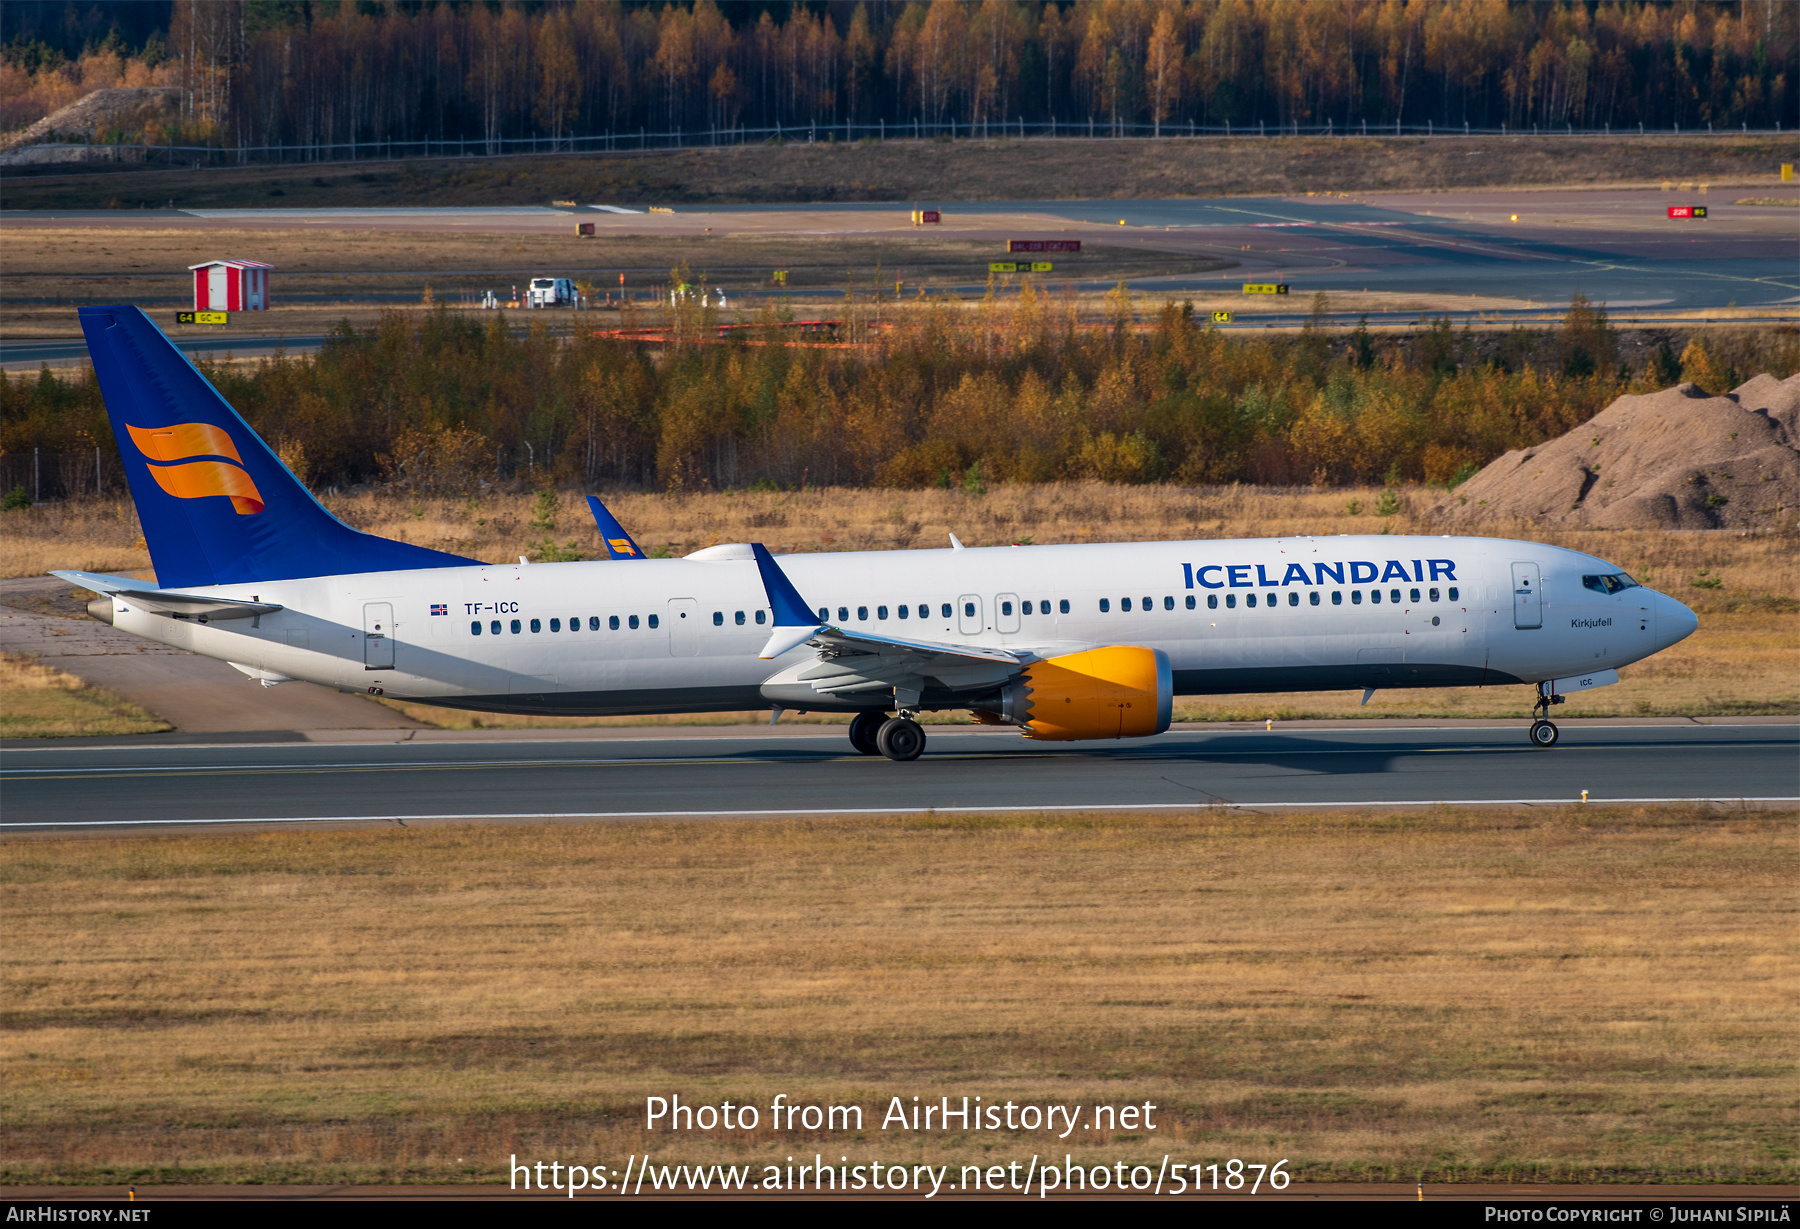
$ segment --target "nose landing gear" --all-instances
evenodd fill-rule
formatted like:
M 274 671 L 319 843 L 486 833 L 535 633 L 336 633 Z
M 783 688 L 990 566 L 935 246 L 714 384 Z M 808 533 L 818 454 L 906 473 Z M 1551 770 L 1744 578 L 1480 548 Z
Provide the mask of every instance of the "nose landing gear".
M 1551 706 L 1564 703 L 1566 697 L 1546 693 L 1544 684 L 1539 683 L 1533 710 L 1534 720 L 1530 728 L 1528 737 L 1533 746 L 1542 749 L 1554 748 L 1559 739 L 1559 729 L 1547 718 Z

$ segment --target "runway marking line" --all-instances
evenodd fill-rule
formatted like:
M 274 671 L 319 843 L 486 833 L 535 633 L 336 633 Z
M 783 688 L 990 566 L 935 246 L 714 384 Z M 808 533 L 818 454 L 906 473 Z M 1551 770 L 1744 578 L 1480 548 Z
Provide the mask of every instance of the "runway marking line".
M 562 759 L 346 763 L 155 766 L 74 768 L 24 768 L 0 770 L 0 781 L 11 779 L 42 781 L 165 777 L 390 772 L 508 768 L 590 767 L 597 768 L 745 765 L 786 766 L 801 758 L 811 762 L 882 763 L 881 758 L 849 754 L 804 754 L 777 759 L 761 759 L 748 754 L 741 756 Z M 1540 752 L 1532 746 L 1377 747 L 1203 752 L 1198 758 L 1213 760 L 1242 760 L 1381 755 L 1392 757 L 1492 753 L 1510 755 Z M 930 757 L 936 761 L 995 759 L 1007 754 L 1064 759 L 1092 758 L 1092 751 L 1041 751 L 1021 748 L 1019 752 L 939 752 Z M 1629 750 L 1663 751 L 1683 748 L 1678 742 L 1594 744 L 1564 747 L 1564 753 Z M 1132 756 L 1135 761 L 1175 758 L 1175 753 Z M 1709 744 L 1693 744 L 1690 749 L 1717 750 Z
M 1454 799 L 1395 801 L 1240 802 L 1220 800 L 1174 803 L 1107 804 L 1018 804 L 1014 805 L 848 808 L 521 813 L 464 813 L 153 820 L 63 821 L 34 821 L 0 824 L 0 834 L 21 829 L 210 826 L 241 824 L 392 822 L 443 820 L 520 820 L 678 818 L 738 818 L 790 816 L 1036 813 L 1229 809 L 1328 809 L 1439 806 L 1559 806 L 1582 805 L 1577 797 L 1560 798 Z M 1592 799 L 1585 805 L 1706 803 L 1711 804 L 1800 803 L 1800 797 L 1629 797 Z

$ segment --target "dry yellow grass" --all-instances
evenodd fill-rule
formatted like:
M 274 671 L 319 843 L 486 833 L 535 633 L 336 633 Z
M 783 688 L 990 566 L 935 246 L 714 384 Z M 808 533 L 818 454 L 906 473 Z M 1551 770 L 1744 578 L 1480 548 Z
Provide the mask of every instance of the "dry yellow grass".
M 1179 1160 L 1287 1159 L 1298 1179 L 1795 1180 L 1796 814 L 1592 809 L 1385 814 L 868 818 L 800 822 L 473 827 L 8 842 L 4 848 L 4 1182 L 504 1180 L 507 1155 L 612 1164 L 652 1147 L 662 1160 L 767 1162 L 818 1149 L 866 1160 L 999 1163 L 1070 1151 L 1090 1165 L 1171 1153 Z M 1158 1132 L 901 1136 L 875 1128 L 892 1095 L 1162 1106 Z M 857 1102 L 873 1113 L 860 1137 L 806 1133 L 644 1135 L 642 1098 L 679 1092 L 689 1102 Z
M 153 733 L 170 729 L 170 725 L 131 703 L 23 654 L 0 652 L 0 738 L 38 738 Z
M 1379 517 L 1380 489 L 1180 488 L 1087 482 L 999 488 L 980 495 L 957 490 L 821 490 L 672 494 L 616 493 L 607 502 L 647 551 L 680 555 L 718 542 L 758 540 L 778 551 L 938 548 L 953 531 L 968 545 L 1224 538 L 1352 533 L 1434 533 L 1444 528 L 1424 515 L 1442 496 L 1419 488 L 1398 492 L 1399 512 Z M 1791 534 L 1567 530 L 1522 523 L 1481 527 L 1486 534 L 1536 540 L 1594 553 L 1687 602 L 1702 614 L 1700 630 L 1680 646 L 1621 672 L 1621 685 L 1571 697 L 1561 716 L 1710 715 L 1800 712 L 1800 541 Z M 479 558 L 503 560 L 534 554 L 545 533 L 532 527 L 538 496 L 508 491 L 477 500 L 417 499 L 386 493 L 355 493 L 327 499 L 334 512 L 366 531 Z M 93 570 L 145 569 L 150 562 L 128 501 L 92 501 L 50 505 L 4 513 L 0 575 L 26 575 L 73 566 Z M 1183 700 L 1176 715 L 1183 720 L 1395 716 L 1520 716 L 1530 707 L 1524 688 L 1380 692 L 1365 709 L 1356 693 L 1296 693 Z M 408 705 L 410 716 L 451 728 L 639 724 L 641 719 L 512 718 Z M 589 558 L 605 554 L 578 493 L 564 492 L 550 537 Z M 755 719 L 747 714 L 672 718 L 677 725 Z

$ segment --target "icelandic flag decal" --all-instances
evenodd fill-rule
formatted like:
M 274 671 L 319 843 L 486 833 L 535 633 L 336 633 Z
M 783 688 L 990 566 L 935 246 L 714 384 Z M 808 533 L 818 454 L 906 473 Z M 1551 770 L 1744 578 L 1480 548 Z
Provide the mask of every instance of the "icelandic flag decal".
M 442 616 L 448 614 L 448 608 L 447 604 L 431 604 L 429 613 L 433 616 Z

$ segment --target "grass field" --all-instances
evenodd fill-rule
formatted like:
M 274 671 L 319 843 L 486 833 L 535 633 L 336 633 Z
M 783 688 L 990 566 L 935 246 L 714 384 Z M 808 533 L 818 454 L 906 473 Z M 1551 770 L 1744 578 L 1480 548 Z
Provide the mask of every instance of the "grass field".
M 81 335 L 74 308 L 80 303 L 141 301 L 144 295 L 191 298 L 191 278 L 183 270 L 219 250 L 252 250 L 282 272 L 273 308 L 236 324 L 259 334 L 297 336 L 328 331 L 345 319 L 367 326 L 386 308 L 422 305 L 427 296 L 476 311 L 481 291 L 494 290 L 504 299 L 532 273 L 554 272 L 589 281 L 597 294 L 619 291 L 618 274 L 639 304 L 666 291 L 672 267 L 686 264 L 694 277 L 735 297 L 747 289 L 769 289 L 773 269 L 786 270 L 789 295 L 803 301 L 814 291 L 840 292 L 850 283 L 865 297 L 877 289 L 891 296 L 896 280 L 909 290 L 985 283 L 995 242 L 904 231 L 880 235 L 634 234 L 582 239 L 568 233 L 363 229 L 335 226 L 288 230 L 133 226 L 122 230 L 37 226 L 13 232 L 9 246 L 10 294 L 0 296 L 0 326 L 10 338 Z M 1217 270 L 1236 262 L 1209 252 L 1171 251 L 1152 236 L 1086 241 L 1086 250 L 1059 258 L 1055 280 L 1102 280 Z M 513 324 L 545 322 L 561 327 L 616 327 L 617 312 L 533 312 L 508 316 Z M 210 326 L 176 324 L 173 306 L 153 310 L 160 326 L 175 338 L 209 335 Z M 1432 304 L 1431 296 L 1355 296 L 1370 311 L 1391 304 Z M 1459 299 L 1461 308 L 1513 306 L 1511 299 L 1471 300 Z M 80 274 L 77 284 L 58 283 L 57 278 Z M 61 294 L 63 303 L 34 301 Z M 905 220 L 897 207 L 888 221 Z
M 167 730 L 171 726 L 148 712 L 101 689 L 84 684 L 80 679 L 21 654 L 0 652 L 0 738 L 42 738 L 142 734 Z
M 629 205 L 847 201 L 1042 200 L 1283 194 L 1330 190 L 1441 190 L 1545 184 L 1572 186 L 1704 178 L 1715 184 L 1774 185 L 1780 161 L 1792 161 L 1793 141 L 1787 135 L 1697 136 L 1251 138 L 1147 141 L 1029 140 L 830 142 L 595 155 L 176 170 L 116 169 L 83 173 L 9 174 L 8 208 L 37 210 L 160 207 L 172 199 L 177 208 L 441 205 L 539 205 L 562 199 Z
M 1192 488 L 1069 483 L 994 489 L 984 494 L 938 489 L 896 491 L 838 489 L 690 494 L 611 493 L 609 505 L 647 551 L 679 555 L 719 542 L 757 540 L 785 552 L 938 548 L 952 531 L 970 545 L 1381 533 L 1439 533 L 1456 528 L 1431 516 L 1443 494 L 1422 487 L 1397 491 L 1395 515 L 1379 517 L 1380 489 Z M 1621 671 L 1621 684 L 1571 696 L 1560 716 L 1800 714 L 1800 543 L 1791 533 L 1749 536 L 1721 532 L 1573 531 L 1522 524 L 1482 527 L 1483 533 L 1541 541 L 1598 554 L 1692 606 L 1702 616 L 1699 631 L 1678 646 Z M 530 527 L 539 507 L 536 493 L 514 491 L 467 502 L 366 493 L 327 498 L 334 511 L 360 529 L 478 558 L 505 560 L 535 552 L 544 532 Z M 143 569 L 150 564 L 129 503 L 88 500 L 0 513 L 0 574 L 19 577 L 67 567 L 104 571 Z M 1301 693 L 1181 700 L 1178 720 L 1280 720 L 1313 717 L 1521 717 L 1529 712 L 1528 688 L 1382 691 L 1364 708 L 1358 692 Z M 417 719 L 454 728 L 640 724 L 639 718 L 521 718 L 403 705 Z M 589 558 L 604 552 L 578 493 L 564 492 L 551 536 Z M 680 724 L 766 719 L 767 713 L 674 718 Z
M 864 1160 L 1000 1163 L 1069 1150 L 1084 1162 L 1287 1158 L 1297 1180 L 1795 1181 L 1796 814 L 1592 809 L 1383 814 L 864 818 L 791 822 L 480 827 L 11 841 L 0 847 L 5 943 L 0 1180 L 10 1183 L 500 1181 L 508 1154 L 613 1164 L 650 1149 L 666 1161 L 773 1161 L 817 1149 Z M 905 1136 L 875 1129 L 887 1097 L 1159 1105 L 1158 1131 Z M 869 1117 L 862 1133 L 643 1133 L 643 1097 L 674 1093 L 689 1101 L 860 1103 Z

